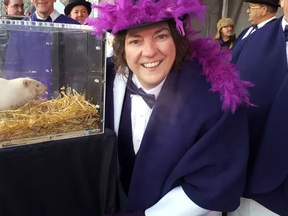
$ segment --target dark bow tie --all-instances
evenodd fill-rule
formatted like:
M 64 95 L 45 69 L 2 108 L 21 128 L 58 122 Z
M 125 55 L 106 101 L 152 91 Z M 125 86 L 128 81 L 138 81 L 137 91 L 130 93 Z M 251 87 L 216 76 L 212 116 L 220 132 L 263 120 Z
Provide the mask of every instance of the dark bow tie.
M 127 91 L 131 94 L 136 94 L 140 96 L 141 96 L 148 106 L 152 109 L 155 103 L 155 95 L 153 94 L 147 94 L 143 89 L 139 88 L 137 88 L 137 87 L 131 79 L 128 79 L 127 86 Z
M 288 25 L 286 25 L 285 28 L 284 33 L 286 41 L 287 43 L 288 39 Z
M 45 22 L 52 22 L 52 20 L 50 16 L 49 16 L 44 20 L 40 19 L 36 19 L 36 21 Z

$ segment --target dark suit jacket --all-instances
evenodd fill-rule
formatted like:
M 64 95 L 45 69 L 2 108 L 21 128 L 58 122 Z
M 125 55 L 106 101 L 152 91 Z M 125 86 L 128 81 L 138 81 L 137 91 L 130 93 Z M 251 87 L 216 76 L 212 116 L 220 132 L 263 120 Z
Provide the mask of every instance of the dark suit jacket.
M 248 140 L 246 115 L 243 109 L 239 108 L 234 115 L 230 113 L 224 113 L 221 109 L 221 103 L 218 94 L 209 92 L 210 85 L 201 74 L 203 69 L 194 61 L 186 61 L 180 71 L 171 70 L 164 84 L 154 107 L 139 150 L 137 154 L 128 197 L 128 210 L 143 210 L 152 206 L 167 193 L 180 184 L 189 198 L 198 205 L 205 209 L 221 211 L 231 211 L 237 208 L 244 185 L 248 153 Z M 106 126 L 115 130 L 115 111 L 122 107 L 121 103 L 115 104 L 115 101 L 123 101 L 119 96 L 124 97 L 125 85 L 123 78 L 115 77 L 113 66 L 108 59 L 107 75 Z M 122 84 L 122 89 L 118 86 Z
M 288 154 L 287 140 L 285 136 L 287 132 L 282 133 L 284 128 L 288 128 L 284 123 L 277 123 L 276 119 L 280 120 L 281 118 L 285 119 L 286 111 L 282 109 L 286 104 L 283 94 L 288 94 L 283 92 L 286 84 L 287 66 L 286 45 L 282 25 L 282 17 L 266 25 L 235 45 L 233 49 L 233 55 L 232 62 L 236 64 L 243 80 L 250 81 L 256 85 L 249 90 L 251 102 L 258 106 L 248 108 L 248 116 L 250 139 L 250 154 L 247 184 L 244 195 L 254 199 L 275 212 L 282 215 L 288 215 L 288 196 L 287 189 L 280 189 L 287 180 L 288 172 L 288 161 L 287 152 Z M 278 109 L 279 103 L 275 104 L 278 99 L 283 97 L 281 108 Z M 277 194 L 274 190 L 278 190 Z

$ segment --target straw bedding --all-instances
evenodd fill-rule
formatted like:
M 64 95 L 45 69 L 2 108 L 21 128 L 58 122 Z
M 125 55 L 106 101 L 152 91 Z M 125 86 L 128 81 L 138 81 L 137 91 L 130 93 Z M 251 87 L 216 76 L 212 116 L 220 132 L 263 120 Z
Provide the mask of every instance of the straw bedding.
M 0 111 L 0 142 L 20 138 L 25 138 L 46 135 L 62 133 L 86 129 L 97 129 L 99 120 L 100 118 L 99 113 L 95 105 L 85 99 L 85 94 L 80 94 L 68 87 L 68 88 L 63 87 L 57 98 L 53 98 L 50 100 L 44 99 L 34 100 L 30 101 L 23 106 L 15 110 L 10 110 Z

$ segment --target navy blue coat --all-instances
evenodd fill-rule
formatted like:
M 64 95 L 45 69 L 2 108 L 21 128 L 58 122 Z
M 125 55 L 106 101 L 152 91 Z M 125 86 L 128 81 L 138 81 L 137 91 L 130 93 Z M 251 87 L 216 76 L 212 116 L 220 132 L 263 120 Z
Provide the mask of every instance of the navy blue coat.
M 250 139 L 250 154 L 248 172 L 247 184 L 244 195 L 257 201 L 278 214 L 284 215 L 288 215 L 288 193 L 284 189 L 280 189 L 287 180 L 288 168 L 287 154 L 288 152 L 287 139 L 284 132 L 281 137 L 278 133 L 282 133 L 284 128 L 288 129 L 287 123 L 277 124 L 278 120 L 284 121 L 287 110 L 284 111 L 283 107 L 279 108 L 274 108 L 279 106 L 277 99 L 283 97 L 282 106 L 286 106 L 284 96 L 283 96 L 286 83 L 282 82 L 286 79 L 287 71 L 287 67 L 286 44 L 282 27 L 282 17 L 267 24 L 243 40 L 240 40 L 234 45 L 232 62 L 237 65 L 242 79 L 253 82 L 256 87 L 249 89 L 251 102 L 258 106 L 248 108 L 248 116 Z M 286 98 L 288 96 L 286 90 Z
M 128 197 L 128 210 L 143 210 L 152 206 L 171 190 L 180 184 L 189 198 L 195 203 L 205 209 L 220 211 L 231 211 L 237 208 L 244 186 L 248 153 L 248 140 L 246 114 L 244 108 L 240 108 L 233 114 L 221 111 L 221 102 L 218 94 L 209 92 L 210 85 L 201 74 L 202 68 L 194 61 L 186 61 L 180 71 L 171 70 L 160 92 L 145 131 L 140 148 L 137 154 Z M 115 101 L 123 101 L 126 86 L 124 81 L 121 89 L 117 84 L 113 67 L 108 61 L 107 67 L 106 126 L 115 130 L 114 117 L 115 109 L 122 108 L 121 103 L 115 104 Z M 123 91 L 122 99 L 113 95 Z M 122 77 L 117 79 L 123 81 Z

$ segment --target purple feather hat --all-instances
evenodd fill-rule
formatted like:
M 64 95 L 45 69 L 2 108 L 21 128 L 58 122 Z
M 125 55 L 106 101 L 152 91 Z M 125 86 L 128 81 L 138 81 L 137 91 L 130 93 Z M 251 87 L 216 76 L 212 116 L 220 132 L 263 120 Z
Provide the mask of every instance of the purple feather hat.
M 191 29 L 192 17 L 204 22 L 206 7 L 200 0 L 116 0 L 112 0 L 114 3 L 102 2 L 97 5 L 93 4 L 92 8 L 98 9 L 98 18 L 89 18 L 85 21 L 94 28 L 93 32 L 98 38 L 102 36 L 105 31 L 110 31 L 113 35 L 122 30 L 149 24 L 169 19 L 174 19 L 178 30 L 179 34 L 183 35 L 187 34 L 190 40 L 191 58 L 199 63 L 203 68 L 203 73 L 206 77 L 207 82 L 211 83 L 211 87 L 210 91 L 219 93 L 222 104 L 222 109 L 234 113 L 238 106 L 243 105 L 251 105 L 249 101 L 249 94 L 246 87 L 252 87 L 252 84 L 241 80 L 238 74 L 235 70 L 235 66 L 229 63 L 231 57 L 231 53 L 227 51 L 220 51 L 218 43 L 214 41 L 211 37 L 194 39 L 193 37 L 198 32 Z
M 98 19 L 88 18 L 86 21 L 88 24 L 94 26 L 94 33 L 98 36 L 102 36 L 104 30 L 108 30 L 113 34 L 114 34 L 121 30 L 145 24 L 164 20 L 172 18 L 176 21 L 176 24 L 179 31 L 183 35 L 185 34 L 183 26 L 181 19 L 184 15 L 189 15 L 198 19 L 204 21 L 205 17 L 205 13 L 204 12 L 206 7 L 204 4 L 200 4 L 200 0 L 140 0 L 136 1 L 130 0 L 114 0 L 114 3 L 105 2 L 105 1 L 97 5 L 94 4 L 92 7 L 98 9 Z

